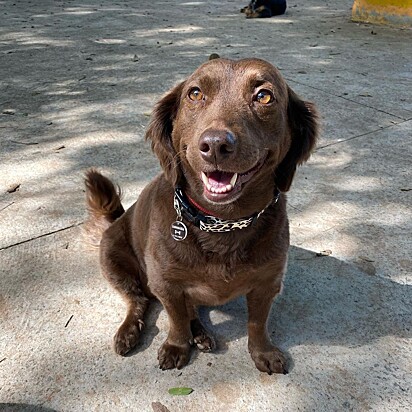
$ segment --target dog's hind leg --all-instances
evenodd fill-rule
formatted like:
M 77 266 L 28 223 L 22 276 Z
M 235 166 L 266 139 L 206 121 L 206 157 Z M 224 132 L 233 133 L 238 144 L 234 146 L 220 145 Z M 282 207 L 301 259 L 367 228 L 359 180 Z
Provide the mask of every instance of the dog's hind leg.
M 208 332 L 199 319 L 200 318 L 196 318 L 191 321 L 191 329 L 193 337 L 193 341 L 196 346 L 200 351 L 205 352 L 210 352 L 214 350 L 216 346 L 215 341 L 211 334 Z
M 193 338 L 193 343 L 200 351 L 205 352 L 210 352 L 214 350 L 216 346 L 215 341 L 213 337 L 207 330 L 202 323 L 199 318 L 197 308 L 187 301 L 187 308 L 190 319 L 190 326 Z
M 124 235 L 112 230 L 113 226 L 104 233 L 100 246 L 100 257 L 102 272 L 104 276 L 114 288 L 121 294 L 127 305 L 127 313 L 125 318 L 114 337 L 114 349 L 117 354 L 124 356 L 138 344 L 140 333 L 144 325 L 144 314 L 148 305 L 149 301 L 142 288 L 141 277 L 142 272 L 138 261 L 130 247 L 124 238 Z

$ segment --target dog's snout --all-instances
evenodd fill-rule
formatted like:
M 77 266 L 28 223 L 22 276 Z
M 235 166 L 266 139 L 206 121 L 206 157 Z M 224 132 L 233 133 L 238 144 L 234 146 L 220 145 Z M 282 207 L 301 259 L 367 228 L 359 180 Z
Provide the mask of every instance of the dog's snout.
M 237 145 L 237 141 L 234 135 L 228 131 L 208 130 L 202 134 L 199 140 L 199 150 L 203 159 L 209 162 L 218 162 L 230 157 L 234 155 L 236 151 Z

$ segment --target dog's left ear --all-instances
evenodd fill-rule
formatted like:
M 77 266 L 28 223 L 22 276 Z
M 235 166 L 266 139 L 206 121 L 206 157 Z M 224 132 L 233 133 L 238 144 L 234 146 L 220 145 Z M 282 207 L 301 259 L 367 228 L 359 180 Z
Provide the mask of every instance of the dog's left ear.
M 308 160 L 308 159 L 316 144 L 319 130 L 318 114 L 314 104 L 300 99 L 293 90 L 288 87 L 288 107 L 287 111 L 289 127 L 291 135 L 291 145 L 285 157 L 275 171 L 275 182 L 278 188 L 281 192 L 285 192 L 289 190 L 292 183 L 297 166 Z
M 172 144 L 172 138 L 173 124 L 179 108 L 181 95 L 184 84 L 184 81 L 169 91 L 156 105 L 153 111 L 146 133 L 146 140 L 151 140 L 152 149 L 158 158 L 167 179 L 175 186 L 180 179 L 182 173 L 179 163 L 179 158 Z

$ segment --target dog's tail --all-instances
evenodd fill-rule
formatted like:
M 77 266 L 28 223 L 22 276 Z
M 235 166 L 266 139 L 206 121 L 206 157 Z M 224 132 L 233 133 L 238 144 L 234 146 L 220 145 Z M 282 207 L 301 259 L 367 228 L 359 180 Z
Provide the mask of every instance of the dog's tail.
M 98 172 L 94 169 L 91 169 L 86 172 L 85 180 L 86 192 L 86 201 L 89 215 L 84 226 L 87 238 L 91 245 L 98 247 L 103 233 L 110 225 L 124 213 L 124 209 L 121 203 L 121 193 L 120 188 L 115 186 L 110 180 Z

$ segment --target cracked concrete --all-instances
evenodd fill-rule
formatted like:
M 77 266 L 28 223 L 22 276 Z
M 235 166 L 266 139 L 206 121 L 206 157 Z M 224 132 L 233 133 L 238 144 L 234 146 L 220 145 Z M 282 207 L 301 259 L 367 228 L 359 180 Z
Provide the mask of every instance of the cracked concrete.
M 412 303 L 411 216 L 411 165 L 412 87 L 411 31 L 351 23 L 351 0 L 326 3 L 313 0 L 289 2 L 286 15 L 269 19 L 247 20 L 238 11 L 247 1 L 174 2 L 170 0 L 113 2 L 64 0 L 55 3 L 41 0 L 34 2 L 0 2 L 0 410 L 23 411 L 153 411 L 164 405 L 169 411 L 408 411 L 412 401 L 411 311 Z M 89 166 L 97 166 L 123 186 L 125 205 L 131 205 L 146 183 L 159 172 L 159 166 L 143 137 L 154 102 L 168 89 L 191 72 L 214 51 L 229 58 L 262 57 L 278 66 L 294 90 L 317 104 L 322 115 L 323 131 L 317 150 L 309 163 L 300 169 L 289 196 L 292 247 L 284 294 L 274 303 L 269 328 L 273 339 L 288 355 L 292 363 L 287 376 L 267 376 L 259 373 L 251 362 L 246 347 L 246 308 L 243 298 L 219 308 L 203 309 L 202 316 L 218 339 L 217 353 L 195 355 L 189 365 L 181 371 L 159 371 L 155 355 L 167 332 L 167 319 L 159 303 L 151 307 L 142 346 L 131 356 L 121 359 L 111 350 L 111 339 L 124 314 L 124 304 L 100 276 L 96 253 L 83 248 L 80 229 L 85 216 L 82 175 Z M 166 390 L 174 386 L 189 386 L 195 391 L 187 397 L 171 397 Z M 322 250 L 332 250 L 331 256 L 315 256 Z

